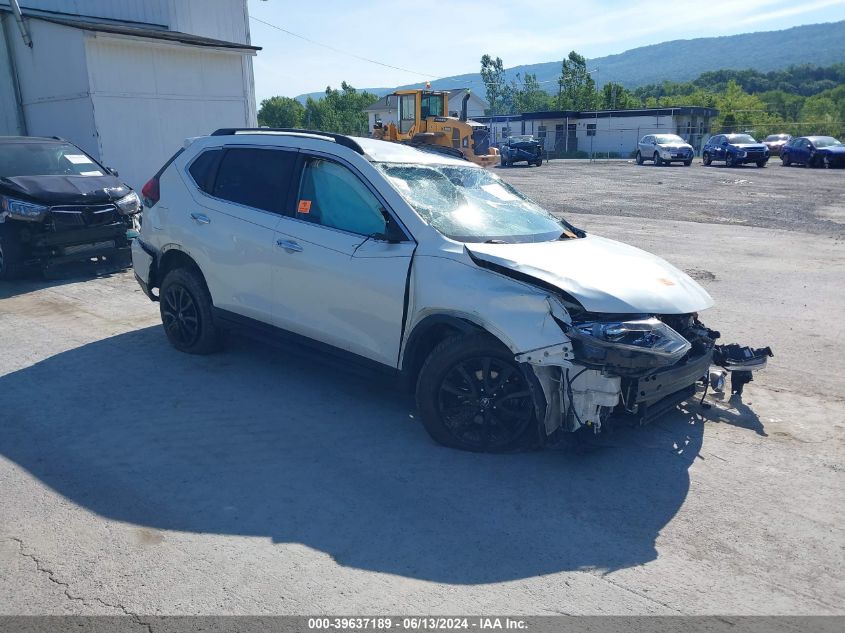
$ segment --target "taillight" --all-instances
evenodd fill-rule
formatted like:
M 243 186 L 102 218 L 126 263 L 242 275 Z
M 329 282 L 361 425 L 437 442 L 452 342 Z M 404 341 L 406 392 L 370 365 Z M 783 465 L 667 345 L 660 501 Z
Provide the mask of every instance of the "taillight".
M 155 176 L 148 181 L 143 187 L 141 192 L 144 204 L 147 208 L 151 208 L 160 200 L 160 189 L 158 176 Z

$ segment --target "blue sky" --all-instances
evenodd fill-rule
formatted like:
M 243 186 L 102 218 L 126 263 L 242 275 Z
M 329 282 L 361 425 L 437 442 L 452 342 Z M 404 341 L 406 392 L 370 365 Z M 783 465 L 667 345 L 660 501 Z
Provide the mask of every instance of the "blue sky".
M 478 71 L 481 54 L 488 53 L 501 57 L 507 66 L 557 60 L 574 49 L 590 58 L 618 53 L 636 47 L 670 40 L 782 29 L 795 25 L 845 20 L 845 0 L 669 0 L 528 0 L 506 2 L 467 0 L 404 3 L 393 0 L 249 0 L 250 16 L 343 51 L 338 52 L 301 40 L 252 19 L 250 24 L 252 43 L 264 47 L 254 61 L 257 100 L 276 95 L 292 96 L 338 86 L 344 80 L 356 87 L 390 87 L 439 77 Z M 404 69 L 398 71 L 343 54 L 350 53 Z

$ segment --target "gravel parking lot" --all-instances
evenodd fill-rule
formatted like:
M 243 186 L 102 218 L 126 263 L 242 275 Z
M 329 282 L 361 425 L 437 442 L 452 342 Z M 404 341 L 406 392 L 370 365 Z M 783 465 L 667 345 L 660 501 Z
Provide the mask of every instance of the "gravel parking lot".
M 222 354 L 198 358 L 173 351 L 160 329 L 157 307 L 143 296 L 129 272 L 89 279 L 33 280 L 0 286 L 0 614 L 306 614 L 335 613 L 450 614 L 460 613 L 569 614 L 845 614 L 845 357 L 842 350 L 845 291 L 845 172 L 796 168 L 642 167 L 626 162 L 554 161 L 539 168 L 498 168 L 496 172 L 580 227 L 654 251 L 700 280 L 718 303 L 701 318 L 727 340 L 773 347 L 776 356 L 738 400 L 711 398 L 712 409 L 693 404 L 649 426 L 541 452 L 482 456 L 437 447 L 414 419 L 412 398 L 387 380 L 302 352 L 233 338 Z

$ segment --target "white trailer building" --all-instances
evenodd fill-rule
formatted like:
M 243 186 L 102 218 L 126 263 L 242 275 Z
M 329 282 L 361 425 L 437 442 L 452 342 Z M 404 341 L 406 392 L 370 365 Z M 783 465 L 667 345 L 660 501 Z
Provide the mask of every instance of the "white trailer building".
M 638 141 L 644 134 L 669 133 L 680 135 L 699 152 L 709 135 L 711 120 L 719 114 L 716 109 L 694 106 L 666 108 L 650 108 L 630 110 L 568 111 L 535 112 L 504 116 L 488 117 L 480 117 L 476 119 L 490 126 L 494 142 L 514 134 L 531 134 L 542 140 L 548 156 L 574 155 L 578 153 L 613 155 L 624 158 L 630 157 L 636 149 Z
M 0 135 L 60 136 L 73 142 L 106 165 L 117 170 L 127 183 L 139 189 L 181 144 L 186 137 L 206 134 L 219 127 L 256 126 L 252 57 L 259 48 L 251 45 L 246 0 L 17 0 L 0 0 Z M 17 20 L 14 3 L 20 6 L 22 20 Z

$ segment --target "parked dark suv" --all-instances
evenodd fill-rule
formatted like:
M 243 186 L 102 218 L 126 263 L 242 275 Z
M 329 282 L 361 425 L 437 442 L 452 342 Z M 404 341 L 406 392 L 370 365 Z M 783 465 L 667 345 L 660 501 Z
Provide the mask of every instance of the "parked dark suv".
M 760 167 L 765 167 L 770 156 L 770 152 L 766 145 L 758 142 L 749 134 L 719 134 L 709 138 L 702 151 L 702 160 L 704 165 L 708 166 L 714 161 L 724 161 L 727 167 L 737 166 L 748 163 L 753 163 Z
M 0 137 L 0 279 L 14 278 L 31 269 L 44 269 L 67 262 L 88 260 L 109 261 L 118 266 L 128 267 L 131 262 L 130 239 L 138 227 L 135 216 L 141 209 L 140 199 L 133 190 L 118 179 L 116 173 L 101 165 L 73 144 L 59 138 L 13 137 Z

